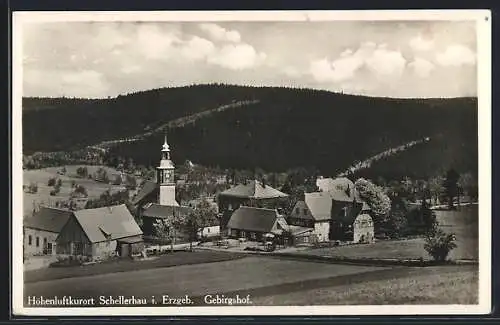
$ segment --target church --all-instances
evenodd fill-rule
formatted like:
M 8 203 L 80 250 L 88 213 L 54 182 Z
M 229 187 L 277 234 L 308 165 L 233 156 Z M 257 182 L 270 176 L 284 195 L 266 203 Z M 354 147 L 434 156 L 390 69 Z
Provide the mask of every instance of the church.
M 174 218 L 191 213 L 191 207 L 180 206 L 176 199 L 176 188 L 174 176 L 175 168 L 170 156 L 170 147 L 167 142 L 166 135 L 161 151 L 161 158 L 159 166 L 157 168 L 157 173 L 156 182 L 146 181 L 143 185 L 141 189 L 134 198 L 132 202 L 137 209 L 138 215 L 142 221 L 142 226 L 145 242 L 152 242 L 158 239 L 155 233 L 154 224 L 157 220 Z M 184 235 L 181 233 L 176 234 L 179 238 L 174 239 L 182 240 Z

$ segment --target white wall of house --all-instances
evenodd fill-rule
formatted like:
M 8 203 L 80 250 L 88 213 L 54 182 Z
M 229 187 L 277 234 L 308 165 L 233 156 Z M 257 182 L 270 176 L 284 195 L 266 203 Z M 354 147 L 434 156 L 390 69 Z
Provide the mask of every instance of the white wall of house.
M 198 233 L 198 236 L 201 237 L 211 237 L 220 235 L 220 226 L 216 225 L 218 226 L 210 226 L 202 228 Z
M 52 255 L 55 255 L 56 246 L 55 243 L 58 234 L 56 233 L 25 227 L 24 230 L 24 254 L 27 256 L 40 255 L 44 255 L 44 250 L 46 248 L 45 253 Z
M 319 242 L 329 241 L 329 235 L 330 225 L 328 221 L 322 221 L 320 222 L 316 222 L 314 225 L 314 233 L 317 237 Z
M 372 218 L 366 214 L 362 214 L 357 217 L 354 222 L 353 227 L 353 242 L 358 243 L 363 241 L 366 242 L 374 242 L 374 226 Z

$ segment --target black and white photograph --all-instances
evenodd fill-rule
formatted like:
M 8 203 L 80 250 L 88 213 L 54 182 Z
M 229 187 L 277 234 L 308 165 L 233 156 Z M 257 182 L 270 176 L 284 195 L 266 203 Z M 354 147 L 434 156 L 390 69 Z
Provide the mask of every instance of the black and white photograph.
M 13 19 L 13 176 L 12 254 L 14 314 L 24 315 L 340 315 L 489 313 L 491 306 L 491 101 L 491 14 L 484 10 L 401 11 L 93 12 L 15 12 Z

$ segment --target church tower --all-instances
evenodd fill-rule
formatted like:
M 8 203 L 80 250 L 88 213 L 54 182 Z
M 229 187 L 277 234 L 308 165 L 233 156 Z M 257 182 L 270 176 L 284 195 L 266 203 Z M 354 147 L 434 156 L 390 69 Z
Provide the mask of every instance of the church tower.
M 167 206 L 179 206 L 175 199 L 174 165 L 170 158 L 170 148 L 167 142 L 167 138 L 165 134 L 165 140 L 161 150 L 162 156 L 159 167 L 157 167 L 157 180 L 160 189 L 159 194 L 159 204 Z

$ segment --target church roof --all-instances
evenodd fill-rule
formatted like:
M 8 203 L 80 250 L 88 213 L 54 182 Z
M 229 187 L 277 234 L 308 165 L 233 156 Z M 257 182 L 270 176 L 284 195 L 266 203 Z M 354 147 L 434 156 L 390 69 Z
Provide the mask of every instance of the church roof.
M 288 197 L 288 195 L 268 185 L 264 185 L 260 182 L 256 180 L 252 180 L 245 184 L 240 184 L 233 187 L 219 194 L 219 195 L 224 196 L 242 198 L 264 199 L 269 198 L 283 198 Z
M 144 199 L 155 191 L 159 191 L 159 186 L 156 182 L 150 181 L 145 181 L 142 186 L 141 188 L 136 195 L 132 200 L 132 204 L 136 205 L 138 204 Z
M 148 206 L 143 213 L 143 216 L 147 217 L 162 218 L 167 218 L 171 216 L 178 215 L 185 215 L 191 212 L 193 210 L 189 207 L 181 206 L 169 206 L 157 204 L 152 203 Z

